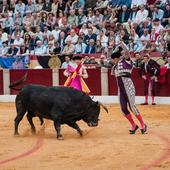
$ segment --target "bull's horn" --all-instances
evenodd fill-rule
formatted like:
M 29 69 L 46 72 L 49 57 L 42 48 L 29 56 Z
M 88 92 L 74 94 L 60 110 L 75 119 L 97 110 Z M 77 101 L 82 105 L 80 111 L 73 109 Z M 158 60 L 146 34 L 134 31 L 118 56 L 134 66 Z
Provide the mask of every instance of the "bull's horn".
M 100 102 L 98 102 L 101 107 L 108 113 L 109 113 L 107 107 L 105 106 Z

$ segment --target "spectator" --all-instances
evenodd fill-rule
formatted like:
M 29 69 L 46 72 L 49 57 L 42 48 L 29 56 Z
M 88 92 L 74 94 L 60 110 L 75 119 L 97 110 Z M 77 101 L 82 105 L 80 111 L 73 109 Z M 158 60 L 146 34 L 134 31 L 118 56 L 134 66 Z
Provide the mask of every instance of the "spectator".
M 19 49 L 18 55 L 23 56 L 29 55 L 29 49 L 24 45 L 22 45 Z
M 60 45 L 62 51 L 64 49 L 65 43 L 66 35 L 64 31 L 61 31 L 59 35 L 59 40 L 58 41 Z
M 96 53 L 103 53 L 104 51 L 104 46 L 103 48 L 100 40 L 97 40 L 96 43 Z
M 160 30 L 164 28 L 163 27 L 161 24 L 159 19 L 155 19 L 154 21 L 153 19 L 153 24 L 152 28 L 154 28 L 157 34 L 158 33 L 159 35 Z
M 32 14 L 35 10 L 35 6 L 32 2 L 32 0 L 27 0 L 27 4 L 25 8 L 26 11 L 31 11 Z
M 17 49 L 16 46 L 12 43 L 11 42 L 10 48 L 9 48 L 7 53 L 6 56 L 11 57 L 17 55 L 19 50 L 18 51 L 18 47 Z
M 38 40 L 36 43 L 36 47 L 34 51 L 34 54 L 37 55 L 42 56 L 46 54 L 47 52 L 46 46 L 45 48 L 42 44 L 42 41 Z
M 43 6 L 43 10 L 50 12 L 52 8 L 52 2 L 49 0 L 45 0 L 45 2 Z
M 155 28 L 152 28 L 152 30 L 150 36 L 150 41 L 155 42 L 156 42 L 159 35 L 158 32 L 157 34 Z
M 14 24 L 13 18 L 11 17 L 11 13 L 7 13 L 7 15 L 6 19 L 5 19 L 3 24 L 4 30 L 6 33 L 11 34 L 12 28 Z
M 92 39 L 90 39 L 85 51 L 85 53 L 90 54 L 95 53 L 96 52 L 95 41 Z
M 43 7 L 43 0 L 36 0 L 35 8 L 35 12 L 39 12 L 42 11 Z
M 0 56 L 6 56 L 7 53 L 9 48 L 8 47 L 6 42 L 2 42 L 2 48 L 0 50 Z
M 46 55 L 52 55 L 54 52 L 54 46 L 53 42 L 49 41 L 48 44 L 46 53 L 48 54 Z
M 81 26 L 85 23 L 87 22 L 87 17 L 83 14 L 83 10 L 81 7 L 78 11 L 77 21 L 77 25 L 80 26 Z
M 23 19 L 23 25 L 27 25 L 26 26 L 28 25 L 29 26 L 31 22 L 31 11 L 29 9 L 27 12 L 26 10 L 26 15 Z
M 148 29 L 144 29 L 144 32 L 140 39 L 145 41 L 149 41 L 150 39 L 150 35 L 148 31 Z
M 36 12 L 33 12 L 32 15 L 30 24 L 33 30 L 35 30 L 35 27 L 38 25 L 40 25 L 41 21 Z
M 91 28 L 88 29 L 88 33 L 89 34 L 85 35 L 85 41 L 84 39 L 85 43 L 88 43 L 90 39 L 93 39 L 95 42 L 97 38 L 97 35 L 93 33 L 93 29 Z
M 63 69 L 67 69 L 68 65 L 71 64 L 70 57 L 69 56 L 65 56 L 65 60 L 62 64 L 61 68 Z
M 14 45 L 17 47 L 22 47 L 20 46 L 24 45 L 24 39 L 20 37 L 22 36 L 18 33 L 16 36 L 16 39 L 14 41 Z
M 155 4 L 153 15 L 153 19 L 152 17 L 153 20 L 156 19 L 162 20 L 164 15 L 164 11 L 161 9 L 159 9 Z
M 63 50 L 62 53 L 63 54 L 69 55 L 73 54 L 75 50 L 75 46 L 71 43 L 71 39 L 67 39 L 66 44 L 66 45 Z
M 138 39 L 139 41 L 139 36 L 138 35 L 133 28 L 132 30 L 131 28 L 130 33 L 130 37 L 128 38 L 132 39 L 133 43 L 137 43 Z
M 70 14 L 68 18 L 68 24 L 70 27 L 74 24 L 77 25 L 77 16 L 75 14 L 75 10 L 71 9 L 73 10 L 70 10 Z
M 84 0 L 83 1 L 81 0 L 74 0 L 71 6 L 73 7 L 71 8 L 77 10 L 84 7 Z
M 98 9 L 95 11 L 95 15 L 93 21 L 93 25 L 98 26 L 100 22 L 101 23 L 103 19 L 103 16 Z
M 21 1 L 23 0 L 18 0 L 18 2 L 15 6 L 15 14 L 16 12 L 20 13 L 21 17 L 23 17 L 25 13 L 25 4 Z
M 84 23 L 81 28 L 79 32 L 81 33 L 81 32 L 85 35 L 89 34 L 88 33 L 87 25 L 88 24 Z
M 121 23 L 124 23 L 128 21 L 129 17 L 129 14 L 128 9 L 126 5 L 123 5 L 122 8 L 121 12 L 120 10 L 118 21 Z
M 108 37 L 103 33 L 105 32 L 101 30 L 98 36 L 97 37 L 97 41 L 98 39 L 101 43 L 102 47 L 104 47 L 104 48 L 108 46 Z
M 57 40 L 54 44 L 54 46 L 53 53 L 56 54 L 60 54 L 61 50 L 61 49 L 60 45 L 58 41 Z
M 83 44 L 83 40 L 80 36 L 78 39 L 78 42 L 75 46 L 75 53 L 77 54 L 81 54 L 85 53 L 85 50 L 87 45 L 84 43 Z
M 138 52 L 134 54 L 134 59 L 135 57 L 134 63 L 134 67 L 140 68 L 141 67 L 143 58 L 142 57 L 139 52 Z
M 137 12 L 136 16 L 135 21 L 139 24 L 145 20 L 148 16 L 148 10 L 145 9 L 144 5 L 140 5 L 140 10 Z M 137 2 L 137 1 L 136 0 L 136 2 Z
M 142 5 L 144 5 L 142 6 L 146 5 L 147 0 L 132 0 L 131 4 L 131 8 L 132 7 L 135 5 L 138 7 Z
M 129 19 L 127 20 L 131 22 L 132 20 L 132 22 L 135 21 L 137 12 L 137 8 L 138 9 L 136 5 L 133 5 L 131 10 L 129 14 Z
M 72 44 L 76 44 L 78 40 L 78 36 L 75 32 L 73 28 L 72 30 L 71 28 L 70 35 L 68 35 L 65 41 L 66 43 L 68 39 L 71 40 L 71 41 Z
M 55 25 L 55 29 L 51 31 L 53 32 L 52 33 L 55 39 L 55 41 L 58 41 L 61 30 L 60 30 L 58 25 Z

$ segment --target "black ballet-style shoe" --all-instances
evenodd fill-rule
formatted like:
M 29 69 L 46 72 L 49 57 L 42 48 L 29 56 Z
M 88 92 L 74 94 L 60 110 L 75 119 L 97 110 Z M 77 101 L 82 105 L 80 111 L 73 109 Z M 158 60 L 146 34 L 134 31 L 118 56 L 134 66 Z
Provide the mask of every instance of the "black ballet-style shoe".
M 142 129 L 141 130 L 141 134 L 146 134 L 147 130 L 147 125 L 145 123 L 145 127 Z
M 156 103 L 152 103 L 152 105 L 156 105 Z
M 141 105 L 148 105 L 148 103 L 146 101 L 145 103 L 141 103 Z
M 139 128 L 137 124 L 134 130 L 129 130 L 130 135 L 131 134 L 135 134 L 137 129 Z

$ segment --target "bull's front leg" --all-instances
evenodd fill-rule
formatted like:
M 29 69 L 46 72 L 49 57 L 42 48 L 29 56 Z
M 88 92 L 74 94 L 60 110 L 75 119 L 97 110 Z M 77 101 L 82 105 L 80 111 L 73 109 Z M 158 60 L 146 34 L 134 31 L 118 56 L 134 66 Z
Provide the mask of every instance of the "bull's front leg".
M 64 139 L 61 133 L 61 125 L 58 121 L 54 121 L 54 125 L 57 132 L 57 139 L 59 140 L 63 140 Z
M 72 123 L 67 123 L 67 125 L 75 129 L 76 129 L 80 136 L 83 136 L 83 132 L 80 128 L 76 122 L 70 122 Z

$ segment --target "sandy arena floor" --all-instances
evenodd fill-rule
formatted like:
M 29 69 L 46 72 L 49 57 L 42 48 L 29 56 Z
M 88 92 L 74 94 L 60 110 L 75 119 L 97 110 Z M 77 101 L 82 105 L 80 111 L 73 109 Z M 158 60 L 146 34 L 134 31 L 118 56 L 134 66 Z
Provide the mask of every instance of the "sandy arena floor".
M 83 122 L 79 122 L 80 127 L 84 130 L 84 137 L 80 138 L 76 132 L 71 128 L 66 126 L 62 126 L 62 133 L 65 140 L 59 142 L 56 138 L 56 134 L 53 125 L 52 121 L 45 121 L 45 125 L 41 127 L 38 119 L 36 117 L 34 120 L 37 130 L 37 135 L 32 135 L 26 118 L 22 121 L 19 127 L 20 137 L 13 137 L 13 120 L 16 115 L 14 103 L 0 103 L 0 170 L 146 170 L 150 169 L 157 170 L 170 170 L 170 106 L 166 105 L 148 106 L 139 106 L 139 108 L 144 117 L 149 128 L 148 134 L 144 135 L 140 135 L 140 131 L 135 135 L 128 135 L 129 124 L 120 113 L 118 105 L 109 105 L 108 108 L 111 114 L 107 115 L 103 110 L 100 117 L 101 120 L 98 127 L 94 128 L 90 128 Z

